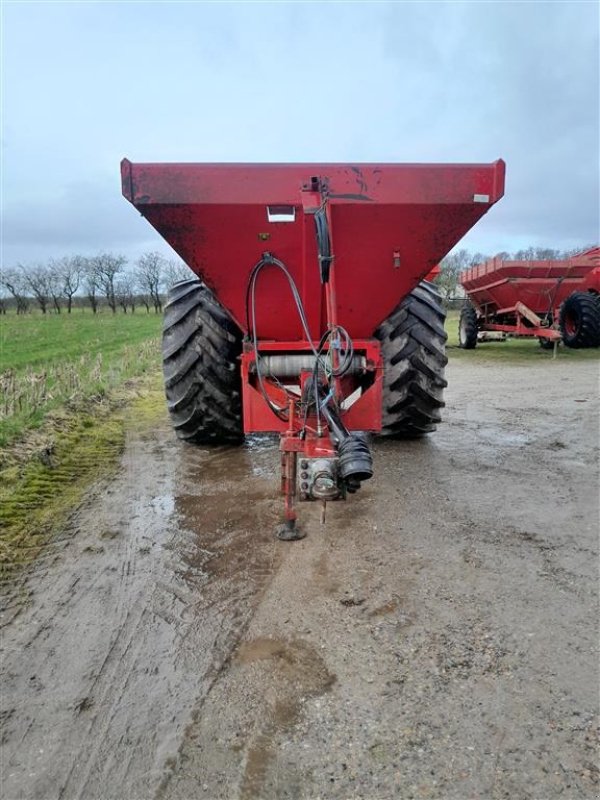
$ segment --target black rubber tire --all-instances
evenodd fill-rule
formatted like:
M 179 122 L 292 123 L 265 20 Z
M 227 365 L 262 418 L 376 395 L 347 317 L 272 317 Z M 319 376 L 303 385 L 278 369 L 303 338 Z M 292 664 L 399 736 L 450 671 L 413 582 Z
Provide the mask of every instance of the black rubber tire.
M 382 436 L 397 438 L 417 438 L 435 430 L 436 424 L 441 421 L 441 410 L 444 406 L 443 391 L 448 384 L 444 377 L 444 369 L 447 363 L 445 352 L 446 333 L 444 327 L 446 313 L 436 286 L 424 280 L 396 308 L 374 333 L 380 341 L 384 366 Z
M 176 283 L 170 290 L 164 312 L 162 349 L 163 353 L 163 370 L 167 403 L 172 424 L 178 437 L 185 441 L 202 444 L 238 443 L 244 438 L 241 410 L 241 383 L 239 358 L 242 348 L 242 333 L 209 289 L 199 279 L 189 279 Z
M 574 292 L 565 299 L 560 308 L 559 319 L 559 326 L 563 343 L 570 348 L 587 348 L 600 346 L 600 307 L 594 295 L 588 292 Z
M 477 313 L 475 307 L 470 303 L 466 303 L 461 310 L 459 320 L 458 333 L 459 347 L 463 349 L 474 349 L 477 344 L 478 325 L 477 324 Z
M 554 341 L 546 338 L 539 337 L 538 339 L 541 349 L 546 350 L 554 350 Z

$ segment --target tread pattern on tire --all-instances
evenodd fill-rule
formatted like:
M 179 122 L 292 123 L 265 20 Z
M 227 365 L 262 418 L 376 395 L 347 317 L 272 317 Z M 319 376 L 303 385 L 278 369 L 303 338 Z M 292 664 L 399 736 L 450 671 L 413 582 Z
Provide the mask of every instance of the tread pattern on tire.
M 466 303 L 461 310 L 459 320 L 459 347 L 463 349 L 474 349 L 477 344 L 477 336 L 478 332 L 477 319 L 477 313 L 475 307 L 470 303 Z
M 589 292 L 574 292 L 562 302 L 559 314 L 559 324 L 562 340 L 567 347 L 574 348 L 600 347 L 600 306 L 595 295 Z M 568 333 L 566 324 L 568 315 L 575 315 L 578 320 L 577 330 L 573 333 Z
M 197 279 L 187 279 L 174 285 L 169 293 L 164 313 L 163 336 L 163 370 L 167 403 L 172 424 L 178 437 L 186 441 L 204 444 L 216 444 L 238 442 L 243 438 L 241 407 L 241 382 L 238 358 L 242 348 L 242 335 L 240 330 L 206 285 Z
M 416 438 L 433 431 L 441 419 L 441 410 L 444 406 L 443 391 L 447 384 L 443 374 L 447 361 L 445 351 L 446 333 L 444 327 L 446 313 L 439 294 L 432 283 L 423 281 L 406 297 L 377 329 L 374 335 L 380 340 L 384 365 L 382 436 L 401 438 Z

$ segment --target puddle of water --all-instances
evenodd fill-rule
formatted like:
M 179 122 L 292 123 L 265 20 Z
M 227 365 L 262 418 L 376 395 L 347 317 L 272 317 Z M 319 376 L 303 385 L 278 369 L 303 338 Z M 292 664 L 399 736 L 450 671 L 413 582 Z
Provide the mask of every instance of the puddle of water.
M 167 495 L 156 496 L 151 501 L 151 506 L 155 512 L 163 516 L 170 517 L 173 513 L 175 509 L 175 497 L 171 494 L 165 494 Z
M 476 446 L 478 441 L 485 446 L 490 445 L 509 448 L 526 446 L 532 443 L 532 437 L 524 433 L 508 430 L 498 427 L 492 427 L 488 424 L 482 424 L 481 426 L 472 428 L 466 436 L 463 429 L 457 435 L 452 435 L 452 430 L 447 428 L 443 429 L 440 435 L 435 436 L 435 440 L 431 441 L 432 446 L 441 450 L 449 451 Z
M 478 431 L 478 436 L 493 444 L 508 446 L 516 446 L 518 447 L 527 445 L 531 443 L 531 437 L 523 433 L 519 433 L 512 431 L 508 431 L 497 428 L 491 428 L 483 428 Z
M 174 494 L 171 512 L 178 526 L 187 535 L 179 537 L 177 546 L 180 578 L 190 584 L 202 583 L 207 604 L 227 602 L 227 598 L 261 584 L 274 567 L 273 534 L 277 521 L 278 505 L 278 483 L 276 476 L 279 466 L 279 454 L 276 437 L 249 437 L 242 447 L 221 447 L 210 450 L 183 446 L 180 450 L 174 484 L 177 490 Z
M 246 438 L 244 444 L 238 447 L 229 446 L 219 447 L 210 450 L 186 446 L 182 453 L 182 461 L 191 479 L 211 486 L 224 482 L 236 487 L 238 491 L 243 481 L 250 475 L 267 478 L 274 478 L 278 475 L 279 461 L 278 439 L 272 436 L 254 436 Z
M 248 451 L 258 452 L 268 450 L 278 446 L 279 438 L 276 434 L 270 434 L 255 434 L 247 435 L 245 439 L 244 446 Z

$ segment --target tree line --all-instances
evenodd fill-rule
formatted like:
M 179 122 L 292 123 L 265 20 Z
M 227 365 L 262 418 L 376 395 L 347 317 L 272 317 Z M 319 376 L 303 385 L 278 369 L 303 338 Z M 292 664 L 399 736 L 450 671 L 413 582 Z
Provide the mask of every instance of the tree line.
M 17 315 L 27 313 L 33 307 L 39 307 L 42 313 L 70 313 L 75 303 L 89 306 L 95 315 L 102 304 L 115 314 L 120 307 L 124 313 L 135 312 L 136 307 L 144 307 L 149 314 L 152 309 L 156 314 L 161 312 L 165 293 L 176 281 L 191 277 L 191 272 L 184 262 L 169 260 L 157 252 L 149 252 L 142 255 L 130 266 L 125 256 L 111 253 L 103 253 L 90 257 L 75 255 L 51 260 L 45 264 L 20 265 L 3 270 L 0 276 L 0 313 L 6 313 L 8 302 L 16 308 Z M 445 301 L 450 302 L 460 296 L 460 272 L 488 260 L 489 256 L 482 253 L 461 249 L 445 257 L 440 264 L 441 270 L 436 282 Z M 562 251 L 550 248 L 531 247 L 510 253 L 500 252 L 495 255 L 504 260 L 538 260 L 570 258 L 590 247 Z
M 466 269 L 483 263 L 491 257 L 480 252 L 473 252 L 466 249 L 460 249 L 445 257 L 440 264 L 441 271 L 436 281 L 444 300 L 448 302 L 462 296 L 460 286 L 460 273 Z M 587 244 L 587 246 L 570 250 L 562 250 L 540 247 L 531 247 L 515 251 L 511 253 L 504 251 L 495 254 L 495 257 L 505 260 L 532 261 L 537 260 L 556 260 L 570 258 L 596 246 Z
M 24 314 L 38 306 L 43 314 L 52 312 L 60 314 L 64 310 L 70 314 L 75 304 L 88 306 L 95 315 L 102 304 L 114 314 L 120 307 L 124 313 L 135 312 L 136 307 L 143 306 L 148 314 L 152 309 L 156 314 L 162 311 L 164 293 L 176 282 L 191 276 L 189 268 L 182 262 L 169 260 L 156 252 L 148 252 L 139 257 L 130 268 L 127 257 L 117 254 L 103 253 L 90 257 L 76 255 L 53 259 L 44 264 L 25 265 L 20 263 L 15 267 L 2 270 L 0 277 L 0 313 L 6 313 L 8 302 L 16 308 L 17 314 Z

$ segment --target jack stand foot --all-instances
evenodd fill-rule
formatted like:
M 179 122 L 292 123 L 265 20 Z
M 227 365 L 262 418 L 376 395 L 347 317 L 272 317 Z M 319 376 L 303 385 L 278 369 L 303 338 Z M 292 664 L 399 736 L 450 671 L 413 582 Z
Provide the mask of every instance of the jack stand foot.
M 278 526 L 276 530 L 276 535 L 280 540 L 287 541 L 299 540 L 305 538 L 306 533 L 297 527 L 296 520 L 287 520 L 286 522 Z

